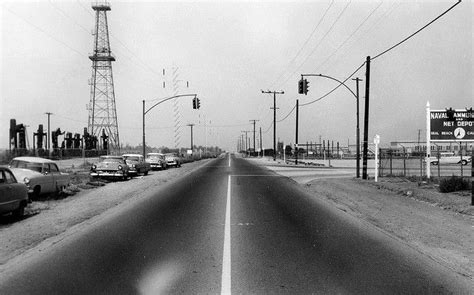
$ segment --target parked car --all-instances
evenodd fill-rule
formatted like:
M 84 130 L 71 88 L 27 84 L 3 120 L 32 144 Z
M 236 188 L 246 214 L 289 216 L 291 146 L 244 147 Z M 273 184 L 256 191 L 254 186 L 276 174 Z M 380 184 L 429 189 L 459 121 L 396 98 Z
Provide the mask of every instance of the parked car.
M 159 169 L 162 170 L 167 169 L 167 165 L 165 155 L 161 153 L 148 153 L 146 158 L 145 161 L 149 163 L 150 163 L 152 171 L 153 170 Z
M 150 163 L 146 162 L 142 154 L 124 154 L 123 157 L 127 164 L 130 168 L 129 173 L 135 175 L 142 174 L 144 175 L 148 175 L 148 173 L 151 169 L 151 167 Z
M 463 155 L 462 160 L 460 155 L 456 155 L 455 156 L 453 152 L 448 152 L 444 153 L 440 153 L 439 159 L 438 157 L 430 157 L 430 164 L 434 165 L 453 164 L 459 164 L 466 165 L 472 161 L 472 157 L 470 156 L 464 156 Z
M 14 175 L 19 182 L 23 182 L 28 188 L 28 192 L 31 197 L 37 197 L 42 194 L 59 192 L 61 191 L 70 184 L 70 175 L 67 173 L 60 172 L 57 164 L 51 160 L 38 157 L 16 157 L 10 162 L 9 166 Z
M 109 178 L 125 180 L 129 179 L 129 173 L 130 169 L 122 156 L 101 156 L 98 162 L 92 165 L 90 176 L 98 178 Z
M 180 167 L 181 165 L 181 157 L 176 153 L 168 153 L 164 155 L 166 156 L 165 157 L 167 165 L 168 166 Z
M 0 216 L 10 212 L 16 217 L 20 217 L 24 215 L 24 210 L 27 205 L 28 201 L 28 190 L 27 186 L 23 183 L 19 183 L 15 177 L 12 171 L 7 167 L 0 167 Z

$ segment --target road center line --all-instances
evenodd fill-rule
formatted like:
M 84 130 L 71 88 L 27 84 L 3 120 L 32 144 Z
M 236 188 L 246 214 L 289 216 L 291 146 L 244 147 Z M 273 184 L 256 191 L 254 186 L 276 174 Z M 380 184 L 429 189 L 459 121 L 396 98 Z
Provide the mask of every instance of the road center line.
M 229 160 L 228 167 L 231 167 L 231 156 L 229 153 Z
M 231 231 L 230 233 L 231 227 L 231 175 L 228 176 L 228 181 L 227 200 L 226 204 L 225 225 L 224 241 L 223 256 L 222 271 L 221 290 L 221 294 L 231 294 Z

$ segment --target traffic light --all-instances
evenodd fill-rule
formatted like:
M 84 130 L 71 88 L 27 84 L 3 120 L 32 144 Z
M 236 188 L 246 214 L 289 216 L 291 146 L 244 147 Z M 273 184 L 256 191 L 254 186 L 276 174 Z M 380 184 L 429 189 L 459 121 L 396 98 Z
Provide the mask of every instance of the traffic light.
M 303 84 L 303 91 L 305 95 L 307 95 L 309 86 L 309 83 L 307 79 L 302 80 L 304 81 Z
M 456 111 L 451 108 L 447 109 L 446 108 L 446 112 L 448 120 L 449 121 L 453 121 L 455 120 L 454 116 L 455 112 Z
M 196 99 L 198 98 L 194 97 L 193 100 L 193 109 L 197 109 L 197 103 Z
M 303 94 L 304 92 L 304 82 L 303 78 L 299 80 L 298 83 L 298 92 L 299 94 Z
M 199 109 L 200 107 L 200 99 L 198 98 L 196 98 L 196 108 Z

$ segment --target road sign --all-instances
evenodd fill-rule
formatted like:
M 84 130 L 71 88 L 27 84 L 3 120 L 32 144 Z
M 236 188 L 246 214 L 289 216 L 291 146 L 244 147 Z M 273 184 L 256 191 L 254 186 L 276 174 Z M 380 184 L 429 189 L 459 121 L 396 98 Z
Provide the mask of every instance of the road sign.
M 430 139 L 433 141 L 474 141 L 474 121 L 472 112 L 465 110 L 455 110 L 454 115 L 452 120 L 449 118 L 446 110 L 430 110 Z

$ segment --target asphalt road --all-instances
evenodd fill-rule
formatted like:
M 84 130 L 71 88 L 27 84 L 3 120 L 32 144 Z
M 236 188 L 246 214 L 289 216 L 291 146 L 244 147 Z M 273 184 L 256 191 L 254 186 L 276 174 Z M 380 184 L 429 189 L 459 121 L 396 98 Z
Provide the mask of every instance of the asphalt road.
M 0 279 L 0 294 L 159 294 L 180 293 L 184 294 L 213 293 L 273 294 L 277 293 L 356 294 L 418 294 L 469 293 L 469 282 L 385 233 L 305 193 L 291 180 L 254 165 L 243 159 L 226 156 L 207 163 L 201 168 L 173 183 L 148 191 L 146 196 L 117 214 L 103 219 L 64 241 L 53 246 L 44 253 Z

